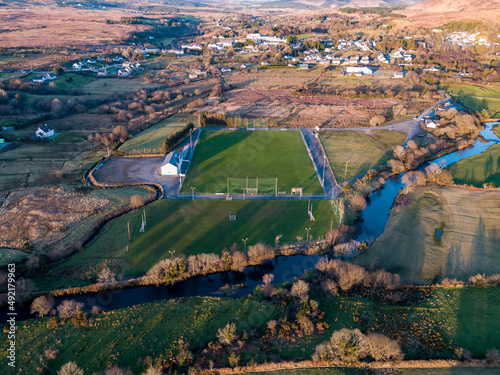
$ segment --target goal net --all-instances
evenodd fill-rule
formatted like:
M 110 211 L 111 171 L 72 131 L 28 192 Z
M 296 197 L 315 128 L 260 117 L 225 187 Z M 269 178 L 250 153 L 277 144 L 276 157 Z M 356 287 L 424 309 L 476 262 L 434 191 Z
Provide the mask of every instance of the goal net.
M 245 194 L 248 195 L 275 195 L 277 191 L 277 178 L 268 178 L 254 177 L 242 178 L 230 177 L 228 180 L 228 191 L 230 195 L 236 194 L 239 195 Z

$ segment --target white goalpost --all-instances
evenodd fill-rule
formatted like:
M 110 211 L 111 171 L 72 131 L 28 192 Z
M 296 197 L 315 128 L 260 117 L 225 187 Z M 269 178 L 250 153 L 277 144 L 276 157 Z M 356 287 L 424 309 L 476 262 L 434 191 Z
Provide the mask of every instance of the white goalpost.
M 310 221 L 315 221 L 315 218 L 312 211 L 313 206 L 310 200 L 308 200 L 308 214 L 310 218 Z
M 280 193 L 278 183 L 278 178 L 274 177 L 273 178 L 249 177 L 248 176 L 244 178 L 228 177 L 227 182 L 227 196 L 236 195 L 274 195 L 276 196 Z
M 145 232 L 146 222 L 146 216 L 145 209 L 143 209 L 143 213 L 141 215 L 142 222 L 141 227 L 142 228 L 138 231 L 142 233 Z

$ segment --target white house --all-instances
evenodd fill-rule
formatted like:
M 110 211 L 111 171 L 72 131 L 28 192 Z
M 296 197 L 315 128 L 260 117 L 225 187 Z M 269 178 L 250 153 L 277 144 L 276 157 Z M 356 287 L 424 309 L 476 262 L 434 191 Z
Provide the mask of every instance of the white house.
M 352 67 L 350 66 L 346 68 L 346 73 L 349 74 L 354 73 L 359 74 L 370 75 L 374 72 L 369 67 L 363 66 L 354 66 Z
M 360 63 L 366 65 L 370 63 L 370 59 L 369 56 L 363 56 L 361 59 Z
M 54 129 L 46 124 L 42 127 L 38 127 L 37 131 L 35 133 L 38 138 L 50 138 L 54 136 Z
M 130 72 L 125 69 L 121 69 L 119 70 L 118 71 L 118 77 L 128 77 Z
M 82 63 L 80 62 L 76 63 L 75 62 L 72 66 L 72 70 L 79 71 L 82 69 Z
M 182 164 L 189 152 L 189 145 L 185 145 L 181 150 L 175 150 L 167 154 L 160 168 L 160 176 L 176 176 L 181 175 L 181 170 Z
M 223 67 L 225 68 L 221 68 L 220 71 L 223 73 L 229 73 L 233 70 L 230 68 L 229 68 Z
M 102 68 L 98 70 L 97 75 L 100 76 L 106 76 L 107 74 L 106 69 Z
M 406 71 L 399 71 L 394 73 L 394 78 L 404 78 L 405 72 Z

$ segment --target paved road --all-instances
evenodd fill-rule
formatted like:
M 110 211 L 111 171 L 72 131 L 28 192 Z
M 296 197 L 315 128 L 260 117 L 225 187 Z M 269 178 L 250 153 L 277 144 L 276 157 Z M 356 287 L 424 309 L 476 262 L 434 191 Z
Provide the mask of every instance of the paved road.
M 332 197 L 332 190 L 335 194 L 337 193 L 335 180 L 330 168 L 327 164 L 327 160 L 324 154 L 319 140 L 316 134 L 313 129 L 301 129 L 300 131 L 304 139 L 306 145 L 312 158 L 313 164 L 316 170 L 319 179 L 322 183 L 324 192 L 326 197 Z

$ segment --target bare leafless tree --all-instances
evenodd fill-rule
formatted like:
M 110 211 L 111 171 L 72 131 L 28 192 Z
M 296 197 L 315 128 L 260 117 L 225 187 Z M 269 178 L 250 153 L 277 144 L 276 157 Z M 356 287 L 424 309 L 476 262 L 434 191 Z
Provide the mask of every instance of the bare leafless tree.
M 40 296 L 34 300 L 31 306 L 31 312 L 32 314 L 37 313 L 41 317 L 48 315 L 51 311 L 53 307 L 54 303 L 54 298 L 51 296 Z
M 369 351 L 369 355 L 376 361 L 385 361 L 383 362 L 401 360 L 403 356 L 399 343 L 382 334 L 378 333 L 371 333 L 367 336 L 367 340 Z
M 58 375 L 84 375 L 84 371 L 80 369 L 75 362 L 69 361 L 71 362 L 69 362 L 62 366 L 58 373 Z

